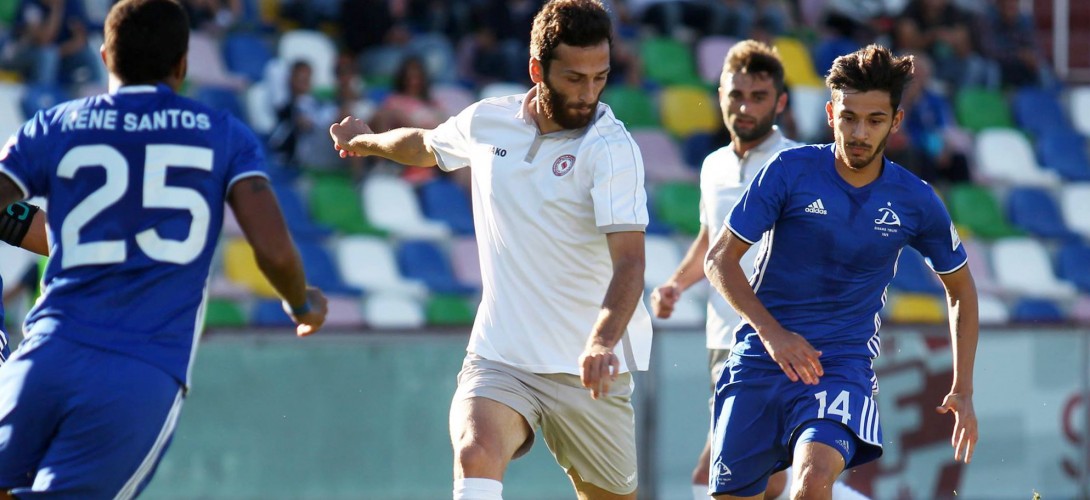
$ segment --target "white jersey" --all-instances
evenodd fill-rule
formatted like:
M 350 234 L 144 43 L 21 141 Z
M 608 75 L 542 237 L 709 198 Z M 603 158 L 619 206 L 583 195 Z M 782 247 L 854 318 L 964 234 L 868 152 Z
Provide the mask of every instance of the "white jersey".
M 700 210 L 701 224 L 708 228 L 709 246 L 717 240 L 725 227 L 724 221 L 752 178 L 775 153 L 801 144 L 785 138 L 778 128 L 774 127 L 772 133 L 760 144 L 746 152 L 742 158 L 737 157 L 730 144 L 708 155 L 702 164 L 700 180 L 701 197 Z M 707 310 L 707 349 L 731 349 L 733 340 L 732 332 L 741 320 L 739 314 L 731 307 L 724 297 L 713 289 L 708 297 Z M 759 245 L 753 245 L 741 259 L 741 267 L 748 273 L 753 270 Z
M 648 221 L 642 159 L 636 144 L 607 105 L 599 103 L 595 120 L 585 128 L 541 135 L 527 108 L 537 92 L 532 89 L 528 94 L 480 100 L 435 129 L 428 138 L 440 168 L 449 171 L 471 165 L 473 210 L 483 282 L 483 294 L 467 350 L 484 358 L 513 365 L 535 373 L 579 373 L 578 360 L 595 323 L 613 273 L 606 233 L 644 230 Z M 641 300 L 615 352 L 624 371 L 647 369 L 651 343 L 651 318 Z

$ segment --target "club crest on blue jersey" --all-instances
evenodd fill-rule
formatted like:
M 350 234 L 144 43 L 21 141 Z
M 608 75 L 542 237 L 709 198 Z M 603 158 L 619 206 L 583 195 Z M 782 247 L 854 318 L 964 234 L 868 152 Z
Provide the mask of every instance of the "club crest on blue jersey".
M 575 157 L 569 154 L 565 154 L 557 158 L 554 162 L 552 169 L 554 175 L 559 177 L 565 175 L 573 169 L 575 161 Z
M 893 205 L 887 201 L 887 207 L 883 207 L 878 209 L 881 216 L 880 218 L 874 220 L 874 224 L 896 226 L 901 226 L 899 216 L 890 207 Z
M 718 486 L 723 486 L 730 482 L 732 478 L 732 472 L 728 466 L 723 461 L 721 458 L 715 462 L 711 471 L 712 477 L 714 477 Z

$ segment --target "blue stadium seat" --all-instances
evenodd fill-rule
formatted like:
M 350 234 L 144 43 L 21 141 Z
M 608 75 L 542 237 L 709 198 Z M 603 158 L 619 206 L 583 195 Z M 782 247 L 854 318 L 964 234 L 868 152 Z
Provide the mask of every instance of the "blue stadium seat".
M 1011 189 L 1008 195 L 1007 202 L 1008 217 L 1014 226 L 1026 232 L 1039 237 L 1064 239 L 1076 236 L 1065 224 L 1063 218 L 1057 205 L 1047 191 L 1041 188 L 1025 187 L 1017 187 Z
M 324 293 L 329 294 L 347 295 L 357 297 L 362 296 L 362 290 L 346 284 L 331 256 L 319 243 L 311 241 L 297 241 L 298 247 L 309 283 L 322 289 Z
M 289 185 L 274 183 L 273 187 L 286 223 L 290 231 L 295 238 L 301 240 L 315 240 L 322 239 L 333 233 L 332 228 L 314 221 L 311 217 L 305 205 L 294 189 Z
M 686 164 L 694 169 L 699 170 L 707 156 L 714 151 L 715 136 L 710 133 L 701 133 L 697 132 L 684 139 L 682 146 L 682 154 Z
M 943 287 L 933 271 L 926 263 L 924 259 L 915 249 L 905 248 L 902 252 L 898 261 L 896 274 L 891 283 L 891 287 L 910 293 L 937 294 L 943 293 Z
M 1045 167 L 1055 171 L 1064 179 L 1075 181 L 1090 181 L 1090 160 L 1087 155 L 1085 138 L 1073 130 L 1063 130 L 1057 129 L 1046 133 L 1038 137 L 1036 144 L 1037 154 L 1041 164 Z
M 673 233 L 673 230 L 671 226 L 661 221 L 658 217 L 655 210 L 648 209 L 649 222 L 645 230 L 646 234 L 651 235 L 651 234 L 658 235 L 669 235 Z
M 468 294 L 476 292 L 475 288 L 459 283 L 454 274 L 449 261 L 440 249 L 430 242 L 422 241 L 407 241 L 401 244 L 397 251 L 398 266 L 405 277 L 425 283 L 429 290 L 434 293 L 447 294 Z
M 1018 301 L 1013 308 L 1011 312 L 1011 319 L 1013 322 L 1032 323 L 1051 323 L 1062 322 L 1066 320 L 1065 315 L 1055 303 L 1047 299 L 1025 298 Z
M 240 100 L 234 91 L 229 89 L 209 86 L 204 86 L 197 89 L 193 95 L 194 99 L 202 103 L 215 109 L 221 109 L 226 110 L 244 123 L 247 123 L 247 117 L 244 111 Z
M 1090 246 L 1081 242 L 1071 242 L 1060 248 L 1057 258 L 1057 273 L 1059 277 L 1070 282 L 1083 292 L 1090 294 Z
M 294 324 L 289 316 L 284 312 L 280 301 L 273 299 L 264 299 L 255 302 L 251 311 L 250 320 L 250 324 L 254 326 L 269 327 L 292 327 Z
M 1012 113 L 1017 124 L 1023 129 L 1035 137 L 1059 131 L 1073 131 L 1072 125 L 1068 122 L 1058 99 L 1054 92 L 1036 87 L 1022 87 L 1016 91 L 1011 100 Z
M 425 216 L 431 219 L 445 222 L 456 235 L 474 235 L 473 217 L 469 197 L 459 186 L 445 179 L 437 179 L 420 186 L 419 191 L 421 204 Z
M 236 32 L 228 35 L 224 41 L 223 48 L 223 55 L 227 68 L 233 73 L 244 76 L 252 82 L 257 82 L 263 79 L 266 64 L 273 58 L 271 50 L 260 36 L 250 33 Z
M 70 98 L 65 90 L 60 85 L 40 84 L 28 84 L 26 88 L 20 103 L 23 114 L 28 119 L 34 115 L 37 111 L 48 109 Z

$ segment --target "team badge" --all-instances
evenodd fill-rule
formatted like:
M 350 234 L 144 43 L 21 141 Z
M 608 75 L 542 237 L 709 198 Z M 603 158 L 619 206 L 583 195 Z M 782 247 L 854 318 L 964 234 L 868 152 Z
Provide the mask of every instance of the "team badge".
M 565 154 L 556 159 L 553 165 L 552 170 L 554 174 L 559 177 L 564 175 L 571 171 L 574 166 L 576 158 L 572 155 Z

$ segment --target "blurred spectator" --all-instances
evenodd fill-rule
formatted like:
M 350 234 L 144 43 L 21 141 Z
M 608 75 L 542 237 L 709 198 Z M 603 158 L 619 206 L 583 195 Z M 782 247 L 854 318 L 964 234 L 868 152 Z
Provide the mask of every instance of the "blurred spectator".
M 287 101 L 277 108 L 277 124 L 270 134 L 269 141 L 269 148 L 276 160 L 285 165 L 313 167 L 322 168 L 334 165 L 336 156 L 328 146 L 327 124 L 332 123 L 333 118 L 331 110 L 318 101 L 312 94 L 312 69 L 309 63 L 300 60 L 293 63 L 290 68 L 289 79 L 289 93 Z
M 457 51 L 457 73 L 462 80 L 478 88 L 494 82 L 509 81 L 516 71 L 515 62 L 504 50 L 496 33 L 491 26 L 482 23 L 476 25 L 472 34 L 460 41 Z M 517 81 L 526 80 L 525 76 Z
M 81 0 L 21 0 L 17 9 L 12 38 L 4 45 L 1 59 L 4 67 L 20 71 L 31 82 L 42 84 L 78 84 L 94 82 L 102 83 L 104 79 L 100 60 L 88 45 L 87 39 L 89 22 Z
M 191 28 L 213 34 L 219 34 L 229 29 L 243 17 L 243 7 L 242 0 L 182 0 L 182 4 L 188 14 Z
M 281 0 L 280 14 L 282 18 L 297 22 L 303 29 L 317 29 L 321 24 L 337 20 L 341 5 L 338 0 Z
M 365 85 L 359 73 L 355 58 L 346 53 L 339 55 L 335 69 L 336 84 L 335 91 L 335 97 L 337 109 L 332 121 L 339 121 L 348 116 L 353 116 L 364 121 L 370 121 L 375 113 L 375 104 L 365 95 Z M 342 161 L 347 161 L 354 178 L 358 180 L 362 178 L 370 159 L 355 157 L 350 157 Z
M 378 48 L 386 44 L 404 44 L 410 35 L 401 18 L 395 17 L 395 13 L 391 9 L 390 0 L 342 0 L 338 16 L 343 45 L 351 54 L 360 55 L 370 49 Z
M 984 46 L 985 54 L 998 62 L 1003 85 L 1013 87 L 1034 85 L 1045 86 L 1051 85 L 1053 81 L 1051 70 L 1039 46 L 1033 22 L 1029 14 L 1021 10 L 1019 0 L 991 0 L 986 16 L 987 24 Z
M 442 123 L 449 117 L 431 97 L 430 91 L 431 83 L 422 60 L 416 57 L 408 57 L 403 61 L 396 74 L 392 91 L 382 103 L 372 119 L 371 128 L 377 133 L 404 127 L 433 129 Z M 415 182 L 426 180 L 435 176 L 438 169 L 417 167 L 407 167 L 403 173 L 408 180 Z
M 979 26 L 972 14 L 953 4 L 951 0 L 911 0 L 897 19 L 894 32 L 896 48 L 902 52 L 925 52 L 930 55 L 936 66 L 935 76 L 955 88 L 968 86 L 999 87 L 998 70 L 993 61 L 987 60 L 980 52 L 979 30 L 973 29 Z

